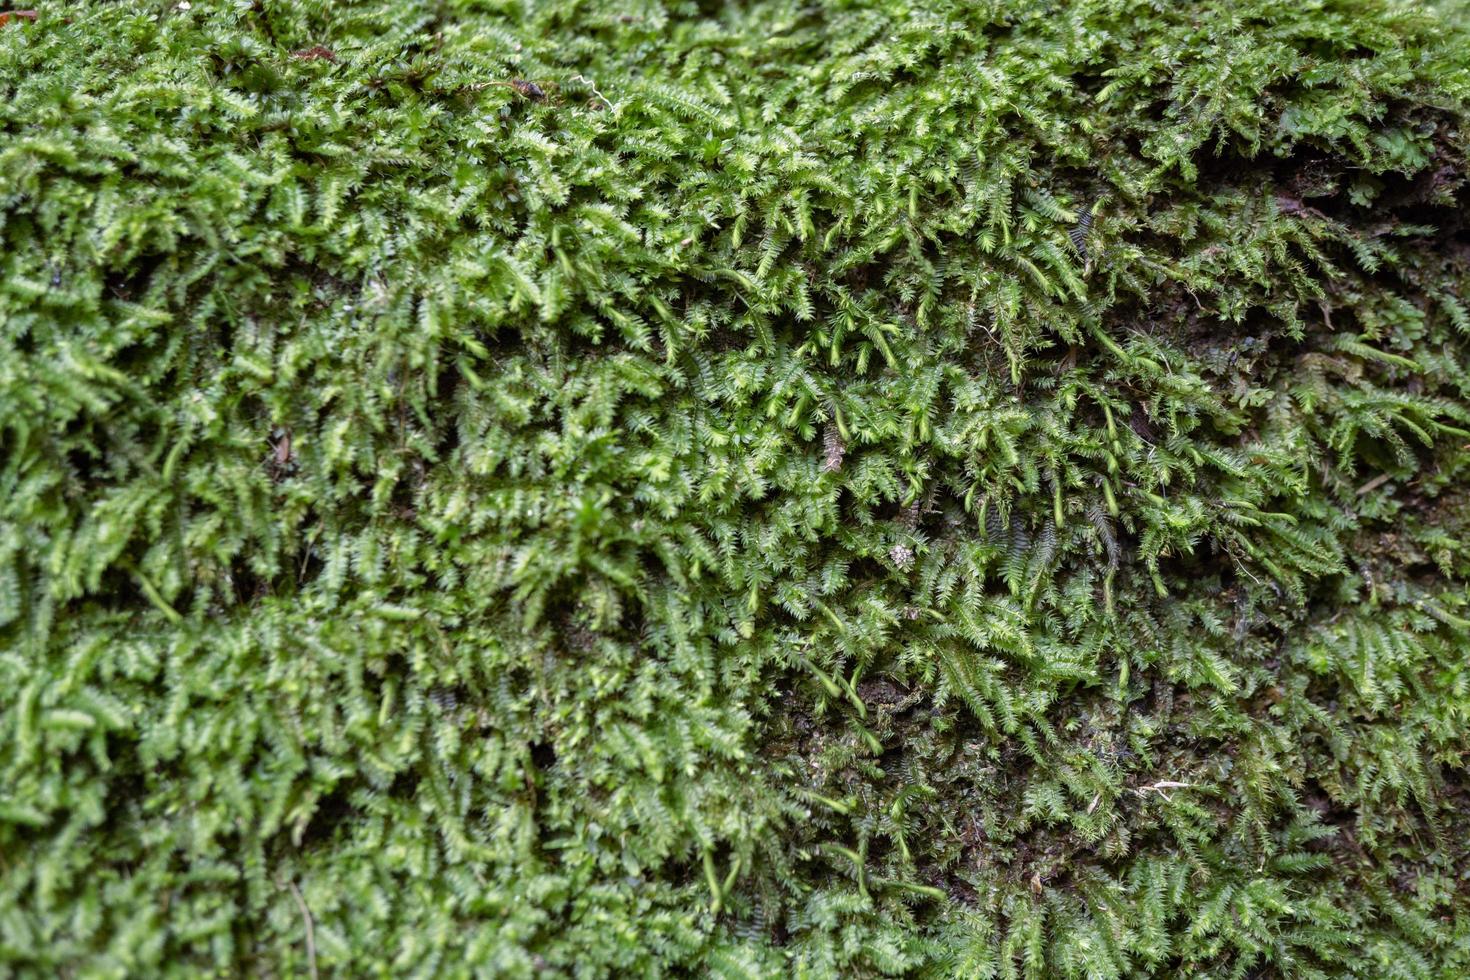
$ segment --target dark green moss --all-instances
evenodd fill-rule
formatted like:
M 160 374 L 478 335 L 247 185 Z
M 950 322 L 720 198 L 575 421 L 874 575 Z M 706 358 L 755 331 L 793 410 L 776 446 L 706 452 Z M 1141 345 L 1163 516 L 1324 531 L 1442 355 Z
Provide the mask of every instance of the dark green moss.
M 1470 313 L 1470 230 L 1464 222 L 1470 49 L 1462 18 L 1367 1 L 650 4 L 201 1 L 52 4 L 0 28 L 0 973 L 28 976 L 282 975 L 1460 977 L 1470 973 Z

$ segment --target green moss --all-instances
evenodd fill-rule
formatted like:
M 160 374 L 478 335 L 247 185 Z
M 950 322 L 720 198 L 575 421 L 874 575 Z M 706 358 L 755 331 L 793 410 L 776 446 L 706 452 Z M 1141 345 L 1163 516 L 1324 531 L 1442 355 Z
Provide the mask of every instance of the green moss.
M 1470 970 L 1470 228 L 1464 224 L 1470 49 L 1464 15 L 1374 2 L 763 3 L 196 2 L 51 3 L 0 31 L 0 972 L 22 976 L 471 975 L 1462 977 Z

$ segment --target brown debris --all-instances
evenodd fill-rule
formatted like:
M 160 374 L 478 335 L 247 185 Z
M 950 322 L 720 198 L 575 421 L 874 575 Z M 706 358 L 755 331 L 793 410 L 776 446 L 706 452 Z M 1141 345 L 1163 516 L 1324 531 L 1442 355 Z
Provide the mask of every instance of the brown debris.
M 846 446 L 840 432 L 835 425 L 828 425 L 824 431 L 824 461 L 823 468 L 825 472 L 837 472 L 841 469 L 846 450 Z
M 546 93 L 539 85 L 534 82 L 522 79 L 514 79 L 509 82 L 509 86 L 519 94 L 533 101 L 539 102 L 546 100 Z
M 332 50 L 320 45 L 292 52 L 291 58 L 304 61 L 326 60 L 335 63 L 338 59 Z

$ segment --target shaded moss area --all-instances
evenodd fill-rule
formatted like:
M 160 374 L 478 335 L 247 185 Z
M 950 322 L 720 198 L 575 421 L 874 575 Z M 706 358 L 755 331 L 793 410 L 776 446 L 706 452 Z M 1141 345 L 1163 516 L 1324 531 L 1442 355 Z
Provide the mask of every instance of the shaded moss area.
M 53 5 L 0 26 L 0 970 L 23 976 L 246 975 L 535 976 L 1462 977 L 1470 956 L 1470 229 L 1465 220 L 1470 41 L 1460 16 L 1369 2 L 793 4 L 199 2 Z

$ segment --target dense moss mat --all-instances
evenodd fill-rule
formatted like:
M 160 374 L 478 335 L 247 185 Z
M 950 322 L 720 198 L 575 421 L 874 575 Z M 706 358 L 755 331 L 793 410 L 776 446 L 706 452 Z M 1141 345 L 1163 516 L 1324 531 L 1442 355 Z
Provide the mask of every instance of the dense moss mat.
M 1328 1 L 655 4 L 200 1 L 48 4 L 0 30 L 0 975 L 486 976 L 1463 977 L 1470 971 L 1470 230 L 1465 221 L 1470 40 L 1433 9 Z

